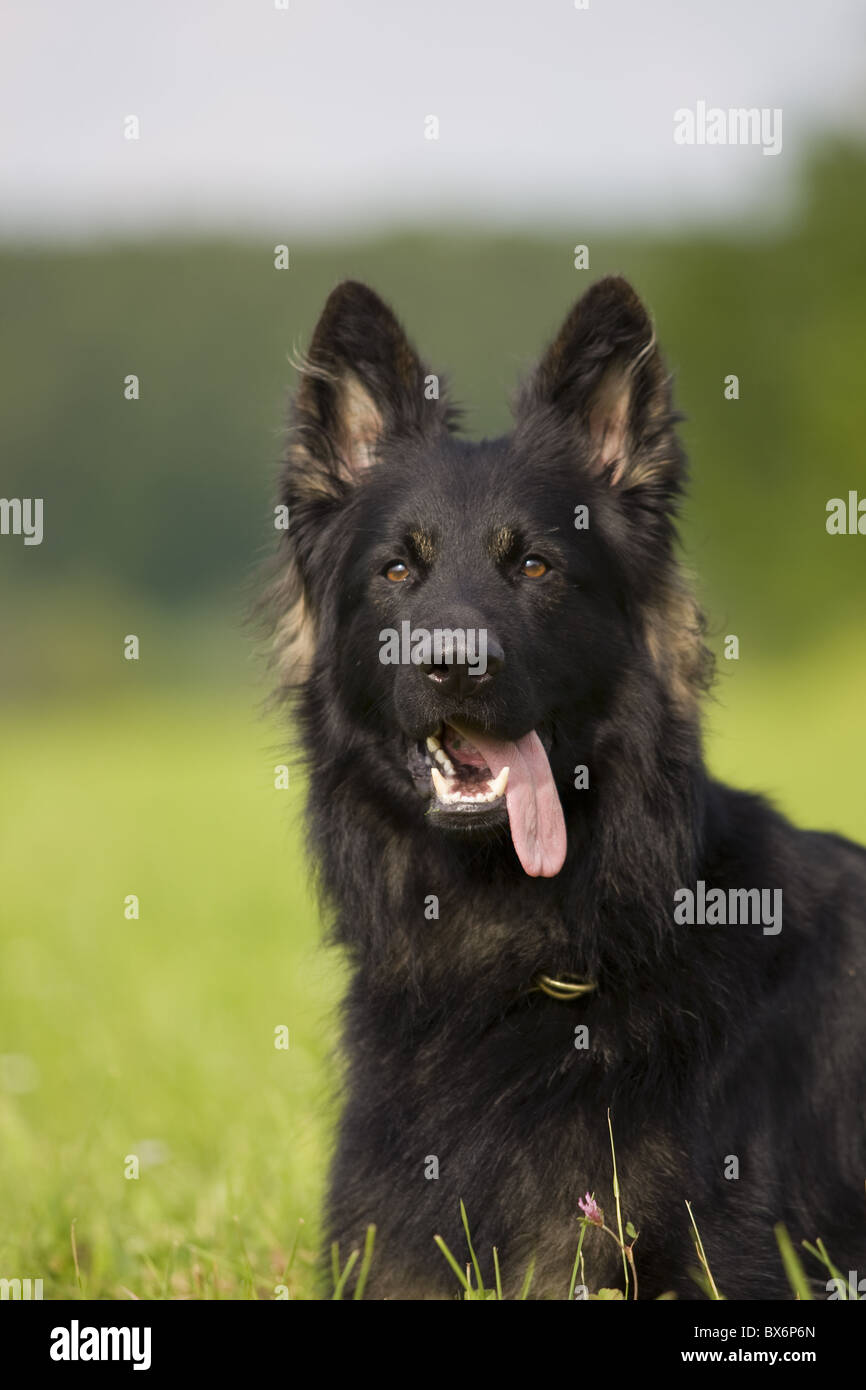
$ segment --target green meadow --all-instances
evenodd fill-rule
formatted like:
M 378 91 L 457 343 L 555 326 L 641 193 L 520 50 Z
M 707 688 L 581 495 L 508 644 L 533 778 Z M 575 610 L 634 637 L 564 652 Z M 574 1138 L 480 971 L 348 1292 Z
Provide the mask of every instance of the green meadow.
M 0 1188 L 3 1198 L 0 1268 L 10 1276 L 43 1276 L 46 1297 L 270 1297 L 283 1281 L 295 1296 L 309 1290 L 318 1196 L 327 1151 L 329 1060 L 336 1039 L 332 1007 L 339 990 L 339 964 L 317 950 L 317 928 L 298 831 L 301 792 L 274 790 L 272 736 L 249 706 L 201 696 L 139 695 L 132 691 L 101 706 L 97 700 L 53 719 L 32 710 L 8 711 L 2 822 L 4 1092 L 0 1098 Z M 125 916 L 130 893 L 139 899 L 138 920 Z M 139 1178 L 127 1177 L 129 1155 L 140 1156 Z M 275 1047 L 275 1029 L 288 1028 L 288 1049 Z M 297 1233 L 298 1249 L 288 1277 L 285 1269 Z

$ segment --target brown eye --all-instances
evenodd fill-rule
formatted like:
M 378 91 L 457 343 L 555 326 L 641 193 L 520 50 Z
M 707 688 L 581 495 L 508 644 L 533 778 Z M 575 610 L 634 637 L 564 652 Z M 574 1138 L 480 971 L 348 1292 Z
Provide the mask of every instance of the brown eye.
M 391 583 L 400 583 L 409 577 L 409 569 L 403 562 L 395 561 L 384 571 L 385 576 Z
M 531 556 L 524 560 L 521 571 L 524 576 L 532 579 L 536 579 L 541 577 L 548 572 L 548 567 L 546 563 L 538 557 Z

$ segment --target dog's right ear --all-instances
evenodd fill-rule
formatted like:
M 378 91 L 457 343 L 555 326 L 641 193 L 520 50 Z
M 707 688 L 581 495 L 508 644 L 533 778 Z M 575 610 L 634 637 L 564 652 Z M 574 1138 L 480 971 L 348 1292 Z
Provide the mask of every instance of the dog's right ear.
M 283 694 L 302 683 L 309 673 L 317 638 L 319 599 L 332 578 L 335 547 L 339 542 L 339 508 L 378 457 L 382 444 L 393 439 L 431 437 L 454 426 L 458 412 L 448 405 L 440 382 L 426 371 L 392 312 L 374 292 L 360 283 L 346 280 L 331 293 L 320 318 L 308 353 L 295 362 L 301 377 L 292 405 L 287 456 L 280 484 L 279 500 L 288 510 L 288 525 L 282 532 L 275 574 L 262 604 L 274 629 L 275 658 Z
M 293 434 L 284 482 L 284 500 L 290 507 L 305 500 L 341 499 L 377 457 L 380 445 L 386 438 L 430 434 L 451 427 L 453 414 L 440 394 L 438 379 L 429 376 L 391 310 L 373 291 L 359 282 L 344 281 L 330 294 L 316 328 L 309 352 L 297 361 L 301 376 L 292 411 Z

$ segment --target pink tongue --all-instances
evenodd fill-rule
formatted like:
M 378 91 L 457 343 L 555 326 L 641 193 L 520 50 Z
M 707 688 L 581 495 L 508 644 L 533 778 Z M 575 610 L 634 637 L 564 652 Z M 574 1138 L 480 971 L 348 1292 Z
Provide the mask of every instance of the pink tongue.
M 531 876 L 553 877 L 561 870 L 566 856 L 567 844 L 564 817 L 547 757 L 538 735 L 533 731 L 514 742 L 493 739 L 474 730 L 469 731 L 452 722 L 452 727 L 480 753 L 494 777 L 507 765 L 510 769 L 506 791 L 506 803 L 514 848 L 525 872 Z M 465 760 L 469 761 L 467 749 Z

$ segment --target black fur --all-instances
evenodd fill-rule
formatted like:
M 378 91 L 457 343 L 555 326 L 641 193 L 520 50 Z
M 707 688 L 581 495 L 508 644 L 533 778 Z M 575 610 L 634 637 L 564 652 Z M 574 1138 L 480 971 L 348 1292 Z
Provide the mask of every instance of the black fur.
M 432 1241 L 440 1233 L 463 1264 L 467 1256 L 457 1203 L 463 1199 L 487 1284 L 494 1244 L 510 1294 L 535 1256 L 534 1297 L 566 1297 L 578 1236 L 578 1199 L 592 1190 L 612 1221 L 610 1109 L 624 1212 L 641 1233 L 635 1250 L 641 1297 L 700 1297 L 686 1198 L 691 1202 L 716 1284 L 730 1299 L 790 1297 L 772 1226 L 783 1221 L 795 1243 L 821 1236 L 840 1269 L 866 1269 L 864 1087 L 866 852 L 837 836 L 797 831 L 761 799 L 714 783 L 702 762 L 697 702 L 710 677 L 699 615 L 676 566 L 675 512 L 685 473 L 667 381 L 647 314 L 626 282 L 611 277 L 587 291 L 518 400 L 513 434 L 473 445 L 454 434 L 456 418 L 384 304 L 366 287 L 346 282 L 330 296 L 302 371 L 281 495 L 291 516 L 275 593 L 283 687 L 291 689 L 310 772 L 309 835 L 325 896 L 353 969 L 344 1022 L 345 1101 L 327 1199 L 327 1240 L 337 1239 L 344 1259 L 374 1221 L 377 1245 L 367 1297 L 453 1298 L 458 1284 Z M 412 747 L 450 715 L 514 740 L 536 728 L 547 748 L 567 825 L 568 859 L 556 877 L 527 876 L 502 819 L 440 828 L 412 771 Z M 506 653 L 503 671 L 457 699 L 417 667 L 381 665 L 379 632 L 408 618 L 415 627 L 484 625 Z M 676 925 L 673 893 L 701 880 L 709 887 L 782 889 L 783 927 Z M 591 1229 L 584 1245 L 589 1287 L 622 1286 L 622 1261 L 613 1243 Z M 595 982 L 595 992 L 565 1003 L 533 987 L 540 973 Z M 549 571 L 527 581 L 520 562 L 541 552 Z M 398 558 L 411 572 L 401 584 L 382 574 Z M 574 529 L 575 505 L 589 506 L 589 529 Z M 574 788 L 576 766 L 589 768 L 589 789 Z M 589 1048 L 575 1048 L 575 1027 L 586 1024 Z M 739 1158 L 739 1179 L 723 1176 L 729 1155 Z M 438 1158 L 439 1179 L 424 1177 L 428 1157 Z M 811 1262 L 819 1297 L 828 1275 Z M 424 914 L 431 895 L 438 897 L 438 919 Z

